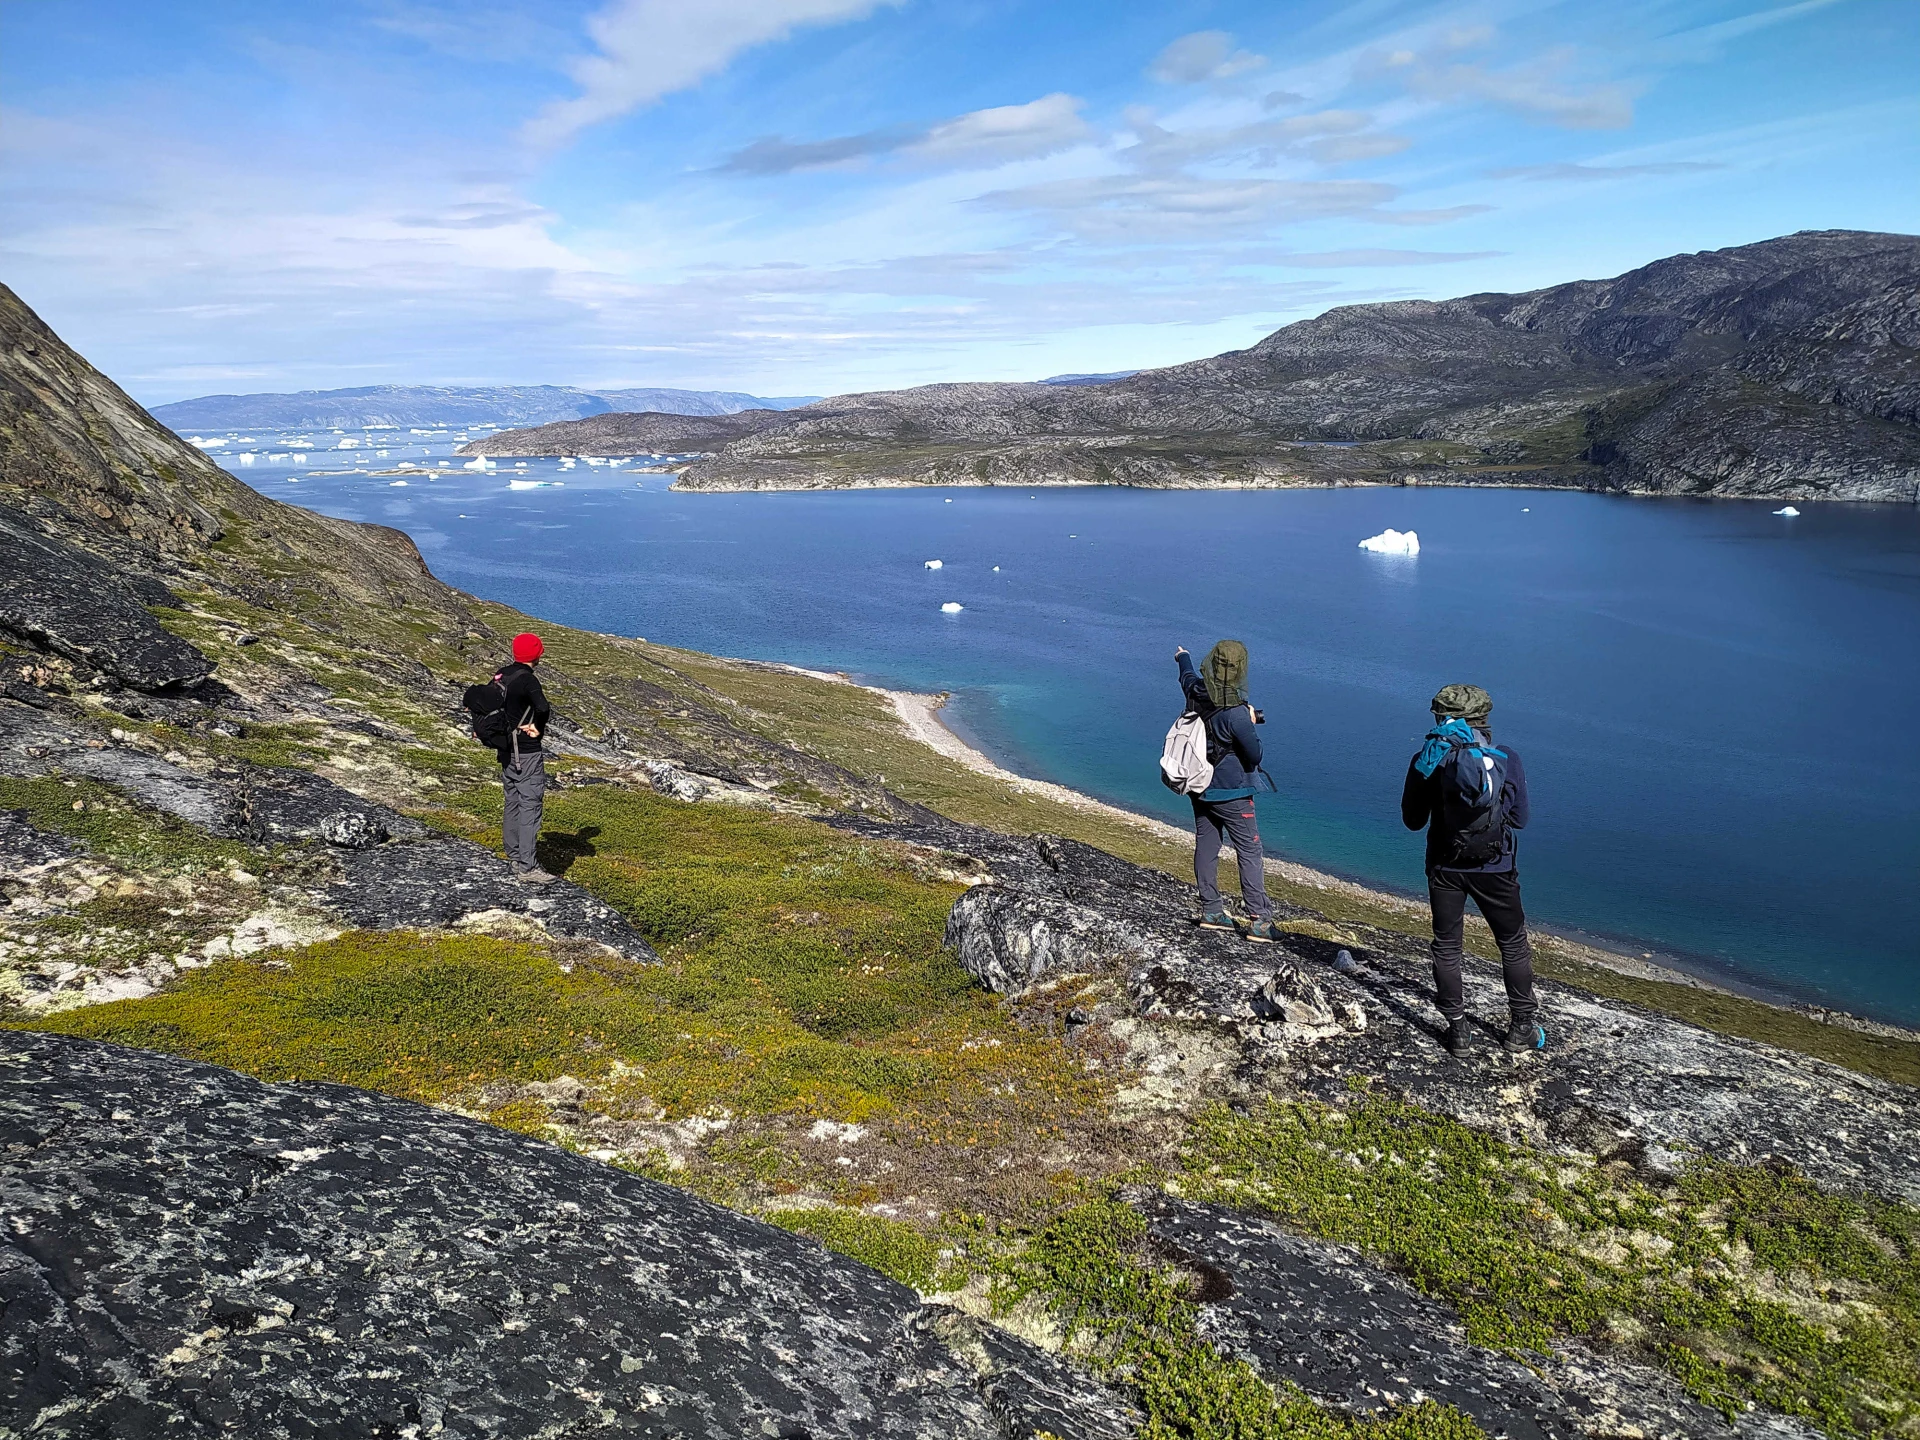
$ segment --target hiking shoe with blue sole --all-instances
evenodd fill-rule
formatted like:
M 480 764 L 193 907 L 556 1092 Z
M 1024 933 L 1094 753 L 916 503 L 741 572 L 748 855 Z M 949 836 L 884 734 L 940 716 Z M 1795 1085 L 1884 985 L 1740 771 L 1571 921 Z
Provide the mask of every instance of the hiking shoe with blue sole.
M 1232 915 L 1223 907 L 1202 911 L 1194 922 L 1199 928 L 1226 931 L 1233 931 L 1239 929 Z
M 1547 1039 L 1544 1027 L 1536 1021 L 1512 1023 L 1505 1037 L 1504 1048 L 1510 1053 L 1524 1053 L 1544 1050 Z

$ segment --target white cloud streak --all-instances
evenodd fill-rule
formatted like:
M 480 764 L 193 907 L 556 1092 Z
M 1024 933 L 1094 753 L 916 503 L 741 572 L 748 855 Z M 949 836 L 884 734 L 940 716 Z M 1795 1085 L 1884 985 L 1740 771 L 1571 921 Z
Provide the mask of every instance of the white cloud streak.
M 547 106 L 524 127 L 524 138 L 541 149 L 563 145 L 584 128 L 620 117 L 717 74 L 744 50 L 789 37 L 798 28 L 857 20 L 897 0 L 615 0 L 586 22 L 596 52 L 578 58 L 567 67 L 581 93 Z

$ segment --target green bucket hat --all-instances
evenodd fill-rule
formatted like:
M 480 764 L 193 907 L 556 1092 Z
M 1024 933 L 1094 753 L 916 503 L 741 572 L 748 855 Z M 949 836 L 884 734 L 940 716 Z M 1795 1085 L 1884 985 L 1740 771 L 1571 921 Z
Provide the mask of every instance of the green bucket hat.
M 1227 708 L 1247 702 L 1248 653 L 1244 643 L 1226 638 L 1216 643 L 1208 653 L 1200 669 L 1210 700 L 1216 708 Z
M 1471 725 L 1484 726 L 1488 720 L 1493 707 L 1490 695 L 1483 688 L 1468 684 L 1448 684 L 1433 697 L 1431 708 L 1435 716 L 1443 718 L 1459 718 Z

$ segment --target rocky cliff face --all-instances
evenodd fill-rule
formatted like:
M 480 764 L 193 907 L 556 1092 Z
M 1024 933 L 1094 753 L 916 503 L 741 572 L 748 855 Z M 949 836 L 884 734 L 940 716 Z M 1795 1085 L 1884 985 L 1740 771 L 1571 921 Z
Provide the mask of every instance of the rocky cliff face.
M 485 455 L 710 450 L 679 482 L 692 489 L 811 488 L 866 484 L 1117 484 L 1172 486 L 1404 483 L 1550 484 L 1626 491 L 1914 501 L 1920 494 L 1920 436 L 1912 420 L 1913 308 L 1920 291 L 1920 238 L 1855 232 L 1810 232 L 1731 250 L 1670 258 L 1608 281 L 1577 282 L 1530 293 L 1342 307 L 1278 331 L 1250 349 L 1094 386 L 948 385 L 835 398 L 785 414 L 748 413 L 721 427 L 651 417 L 609 417 L 506 434 L 467 447 Z

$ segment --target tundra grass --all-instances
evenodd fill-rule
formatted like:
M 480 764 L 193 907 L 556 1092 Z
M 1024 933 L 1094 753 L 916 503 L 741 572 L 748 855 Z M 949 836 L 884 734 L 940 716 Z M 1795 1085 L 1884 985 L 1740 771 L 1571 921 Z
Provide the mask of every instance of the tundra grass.
M 1223 1356 L 1196 1333 L 1199 1307 L 1184 1276 L 1151 1256 L 1143 1217 L 1123 1204 L 1102 1198 L 1064 1212 L 1044 1228 L 1018 1256 L 1002 1265 L 996 1299 L 1006 1309 L 1031 1296 L 1046 1303 L 1067 1333 L 1069 1348 L 1099 1371 L 1131 1388 L 1146 1415 L 1143 1440 L 1477 1440 L 1484 1434 L 1470 1418 L 1448 1406 L 1427 1402 L 1364 1419 L 1322 1408 L 1293 1385 L 1269 1386 L 1247 1363 Z
M 1106 1111 L 1107 1081 L 1089 1075 L 1050 1038 L 1020 1029 L 997 999 L 982 992 L 940 943 L 946 914 L 960 887 L 924 876 L 889 851 L 806 820 L 679 803 L 609 786 L 551 795 L 542 858 L 620 909 L 664 955 L 662 965 L 627 963 L 578 946 L 523 943 L 482 935 L 359 933 L 295 950 L 228 960 L 185 975 L 161 993 L 52 1016 L 43 1028 L 189 1055 L 271 1080 L 328 1079 L 432 1102 L 465 1102 L 488 1085 L 572 1075 L 595 1085 L 596 1105 L 613 1118 L 676 1121 L 694 1117 L 810 1117 L 857 1123 L 885 1118 L 927 1146 L 968 1149 L 1062 1137 Z M 441 817 L 484 835 L 489 791 L 468 795 L 475 808 Z
M 1519 1149 L 1408 1104 L 1367 1093 L 1347 1108 L 1277 1102 L 1246 1115 L 1215 1109 L 1198 1123 L 1185 1169 L 1171 1187 L 1187 1197 L 1259 1209 L 1312 1236 L 1356 1246 L 1457 1308 L 1475 1342 L 1515 1353 L 1546 1352 L 1558 1336 L 1629 1348 L 1666 1367 L 1699 1399 L 1733 1417 L 1751 1401 L 1806 1418 L 1832 1435 L 1886 1437 L 1911 1434 L 1920 1420 L 1920 1211 L 1893 1202 L 1828 1195 L 1788 1170 L 1700 1162 L 1670 1190 L 1652 1188 L 1623 1167 L 1562 1160 Z

